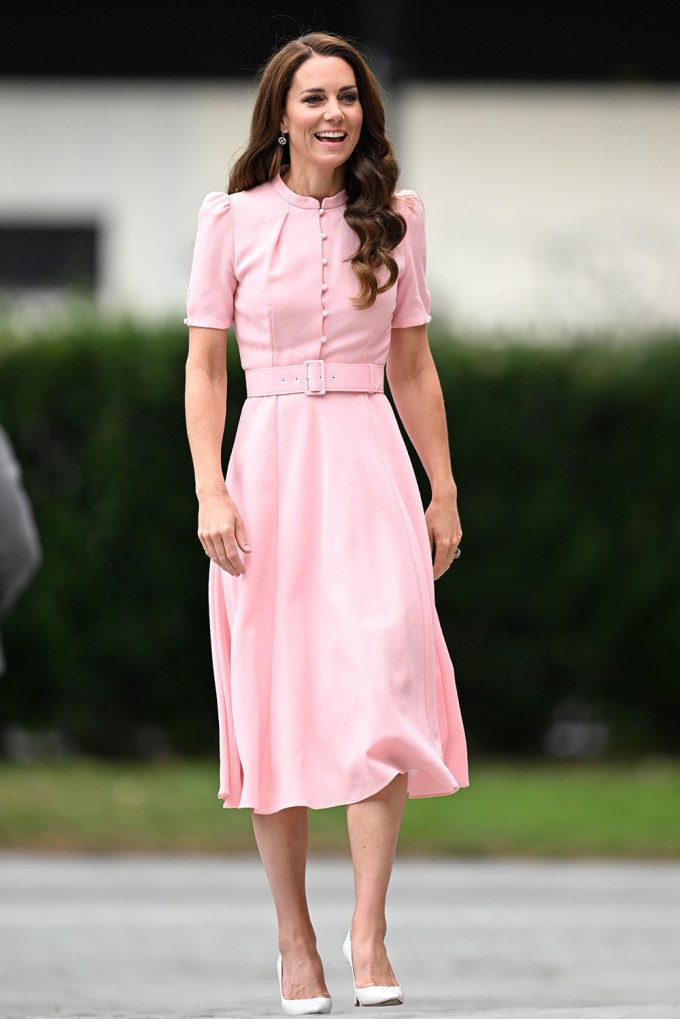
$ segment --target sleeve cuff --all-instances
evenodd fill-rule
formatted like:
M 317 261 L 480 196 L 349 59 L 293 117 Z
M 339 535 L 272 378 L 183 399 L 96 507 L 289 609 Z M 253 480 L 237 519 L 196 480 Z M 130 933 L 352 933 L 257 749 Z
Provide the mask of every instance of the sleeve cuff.
M 187 317 L 182 320 L 185 326 L 192 326 L 200 328 L 225 329 L 229 329 L 231 323 L 222 320 L 208 321 L 203 320 L 199 321 L 196 321 Z
M 424 317 L 420 317 L 416 320 L 408 320 L 403 322 L 401 321 L 395 322 L 393 318 L 391 324 L 391 328 L 409 328 L 421 325 L 428 325 L 432 320 L 432 316 L 428 314 Z

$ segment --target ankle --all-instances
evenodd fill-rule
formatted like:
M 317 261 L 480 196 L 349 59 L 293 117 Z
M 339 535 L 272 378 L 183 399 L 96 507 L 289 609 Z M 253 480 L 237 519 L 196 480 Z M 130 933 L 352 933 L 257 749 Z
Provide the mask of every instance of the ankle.
M 278 947 L 281 954 L 290 954 L 304 956 L 317 954 L 317 943 L 314 930 L 304 931 L 299 930 L 280 932 L 278 938 Z
M 363 917 L 359 915 L 355 915 L 352 919 L 351 930 L 351 939 L 354 944 L 383 943 L 385 939 L 387 931 L 387 925 L 384 919 L 376 920 L 376 917 Z

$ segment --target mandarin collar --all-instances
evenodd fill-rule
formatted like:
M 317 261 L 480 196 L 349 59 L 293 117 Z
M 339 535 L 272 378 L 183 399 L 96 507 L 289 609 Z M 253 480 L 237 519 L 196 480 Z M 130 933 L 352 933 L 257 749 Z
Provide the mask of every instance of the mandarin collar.
M 345 189 L 332 196 L 324 198 L 320 201 L 313 197 L 300 195 L 290 189 L 282 178 L 279 171 L 271 181 L 276 192 L 287 202 L 300 208 L 317 211 L 321 208 L 328 209 L 339 207 L 346 204 L 347 194 Z

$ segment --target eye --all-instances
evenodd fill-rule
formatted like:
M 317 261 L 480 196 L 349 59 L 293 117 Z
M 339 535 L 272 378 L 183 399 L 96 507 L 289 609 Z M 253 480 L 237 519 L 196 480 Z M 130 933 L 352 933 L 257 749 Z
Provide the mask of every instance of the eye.
M 306 104 L 315 105 L 321 100 L 321 96 L 312 94 L 308 96 L 303 100 Z
M 345 93 L 342 98 L 344 102 L 351 103 L 355 103 L 358 99 L 358 95 L 355 93 Z

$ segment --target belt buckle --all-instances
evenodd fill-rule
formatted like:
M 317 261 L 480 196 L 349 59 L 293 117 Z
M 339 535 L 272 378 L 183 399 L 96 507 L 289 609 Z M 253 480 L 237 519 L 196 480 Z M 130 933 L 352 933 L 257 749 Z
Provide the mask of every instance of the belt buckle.
M 304 391 L 305 395 L 322 395 L 326 392 L 325 363 L 323 359 L 310 359 L 303 361 L 304 373 Z M 313 376 L 310 380 L 310 369 Z

